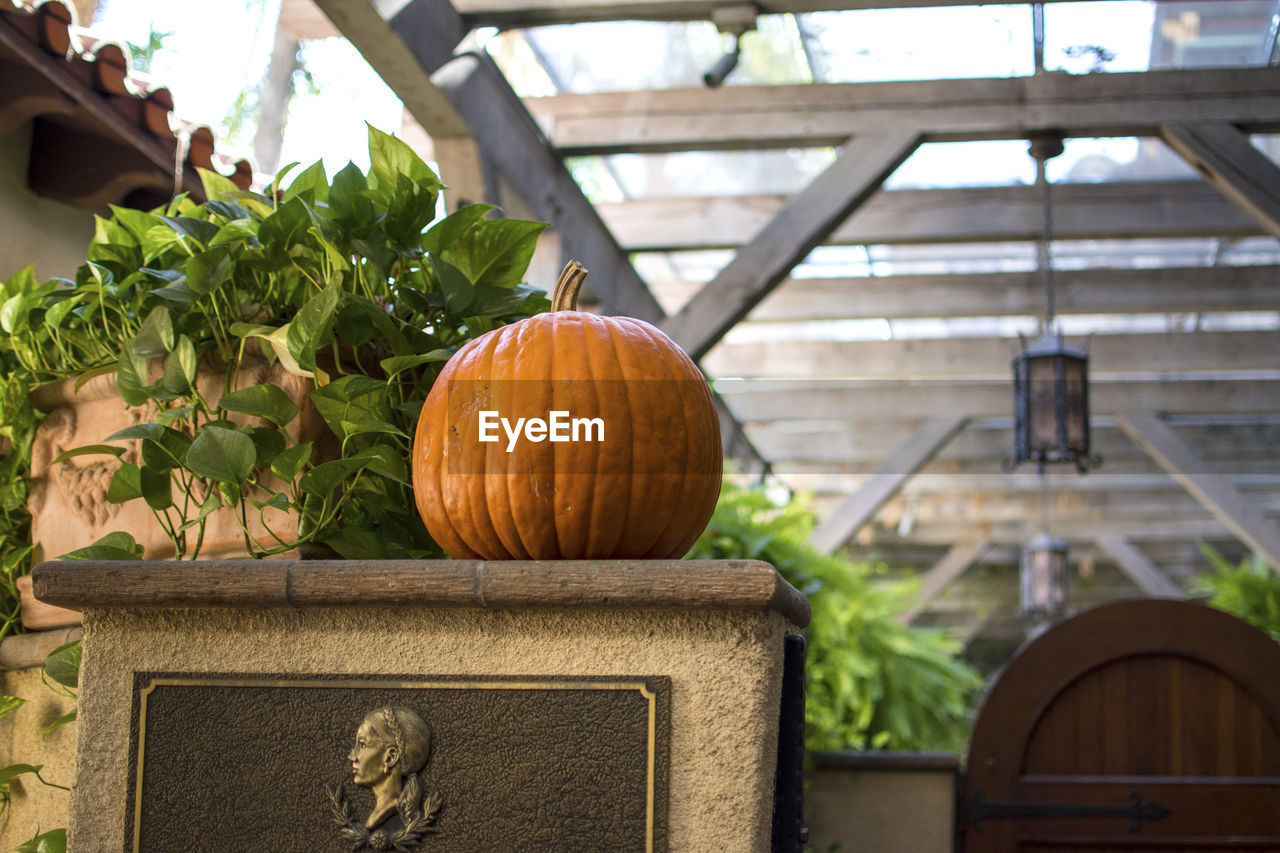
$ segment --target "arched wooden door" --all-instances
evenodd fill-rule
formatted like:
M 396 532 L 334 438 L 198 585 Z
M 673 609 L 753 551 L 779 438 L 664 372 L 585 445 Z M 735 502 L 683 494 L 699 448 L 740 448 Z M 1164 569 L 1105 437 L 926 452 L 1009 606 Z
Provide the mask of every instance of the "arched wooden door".
M 1082 613 L 1054 627 L 1023 649 L 998 679 L 979 712 L 969 750 L 961 803 L 959 835 L 963 853 L 1199 853 L 1280 851 L 1280 643 L 1239 620 L 1199 604 L 1167 600 L 1139 600 L 1106 605 Z M 1169 813 L 1159 820 L 1135 820 L 1127 815 L 1087 815 L 1089 811 L 1137 806 Z M 1025 817 L 1029 804 L 1047 804 L 1054 817 Z

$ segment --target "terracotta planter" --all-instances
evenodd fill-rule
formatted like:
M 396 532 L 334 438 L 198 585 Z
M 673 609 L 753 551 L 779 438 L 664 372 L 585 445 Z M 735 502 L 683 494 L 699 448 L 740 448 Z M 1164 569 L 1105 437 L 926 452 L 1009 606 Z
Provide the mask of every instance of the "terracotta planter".
M 174 547 L 143 500 L 114 505 L 106 500 L 108 485 L 121 462 L 138 462 L 141 441 L 129 441 L 121 461 L 103 455 L 78 456 L 50 466 L 49 462 L 68 449 L 102 442 L 105 437 L 132 425 L 155 422 L 157 411 L 153 403 L 139 408 L 126 405 L 118 395 L 114 373 L 89 379 L 77 392 L 74 379 L 33 389 L 29 398 L 36 407 L 49 414 L 38 428 L 32 450 L 32 487 L 29 502 L 36 561 L 50 559 L 88 545 L 112 531 L 128 531 L 145 549 L 145 559 L 165 559 L 174 556 Z M 300 413 L 288 427 L 295 441 L 315 441 L 320 452 L 332 444 L 332 435 L 306 395 L 312 383 L 259 360 L 241 366 L 234 388 L 238 389 L 266 382 L 282 388 L 299 405 Z M 243 534 L 231 510 L 224 508 L 208 517 L 200 557 L 212 559 L 246 555 Z M 285 540 L 296 533 L 296 519 L 289 513 L 269 508 L 263 515 L 267 525 Z M 226 376 L 220 371 L 202 372 L 198 381 L 201 392 L 210 402 L 218 400 Z M 254 511 L 249 514 L 249 529 L 261 542 L 271 541 Z M 263 425 L 267 422 L 233 413 L 231 420 L 242 424 Z

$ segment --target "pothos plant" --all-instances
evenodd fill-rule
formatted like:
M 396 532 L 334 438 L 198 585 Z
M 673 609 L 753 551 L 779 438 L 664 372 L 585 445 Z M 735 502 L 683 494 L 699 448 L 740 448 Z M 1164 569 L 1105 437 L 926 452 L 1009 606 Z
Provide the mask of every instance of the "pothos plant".
M 98 217 L 86 261 L 73 278 L 37 283 L 28 267 L 4 283 L 0 299 L 0 433 L 13 445 L 2 472 L 13 482 L 29 477 L 31 438 L 37 417 L 26 398 L 28 388 L 43 382 L 113 373 L 124 402 L 155 414 L 148 420 L 54 459 L 84 454 L 125 455 L 117 442 L 138 441 L 137 461 L 123 461 L 109 484 L 108 501 L 145 501 L 182 559 L 200 556 L 206 520 L 215 509 L 232 508 L 241 525 L 246 555 L 260 558 L 313 542 L 351 559 L 442 556 L 416 514 L 406 464 L 414 422 L 442 363 L 464 342 L 497 326 L 548 309 L 546 294 L 521 283 L 544 224 L 494 217 L 490 206 L 474 205 L 437 219 L 438 177 L 406 144 L 370 126 L 368 173 L 349 163 L 330 180 L 318 162 L 284 183 L 297 165 L 286 167 L 266 193 L 241 191 L 220 175 L 201 173 L 208 200 L 201 204 L 184 195 L 151 212 L 112 207 L 110 217 Z M 322 459 L 314 442 L 296 440 L 289 428 L 300 415 L 296 403 L 270 382 L 240 388 L 239 373 L 247 359 L 261 359 L 314 382 L 309 397 L 335 438 L 336 457 Z M 22 500 L 6 498 L 1 555 L 8 575 L 24 569 Z M 123 530 L 67 557 L 134 560 L 142 550 Z M 288 512 L 297 530 L 258 532 L 252 523 L 269 509 Z M 219 376 L 220 394 L 202 393 L 197 374 L 211 369 Z M 233 422 L 233 413 L 254 417 L 253 427 Z

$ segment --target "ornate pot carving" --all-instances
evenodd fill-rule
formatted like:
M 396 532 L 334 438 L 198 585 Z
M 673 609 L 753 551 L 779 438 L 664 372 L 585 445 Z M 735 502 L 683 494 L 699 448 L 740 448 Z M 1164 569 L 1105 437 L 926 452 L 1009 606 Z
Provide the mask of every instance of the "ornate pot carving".
M 111 505 L 106 498 L 108 486 L 121 461 L 138 462 L 140 441 L 128 441 L 122 461 L 105 456 L 75 457 L 50 465 L 62 452 L 80 446 L 102 443 L 104 438 L 131 425 L 154 422 L 157 412 L 153 403 L 142 407 L 127 406 L 117 393 L 115 373 L 93 377 L 77 391 L 74 378 L 34 389 L 29 396 L 34 406 L 49 414 L 37 430 L 32 452 L 32 487 L 28 505 L 32 515 L 32 536 L 39 562 L 91 544 L 110 531 L 127 531 L 145 548 L 145 559 L 165 559 L 174 556 L 174 547 L 143 500 Z M 235 377 L 233 391 L 265 382 L 282 388 L 301 409 L 287 429 L 295 441 L 316 441 L 316 454 L 322 459 L 336 454 L 325 451 L 336 446 L 331 434 L 307 395 L 312 382 L 261 361 L 243 362 Z M 200 557 L 212 559 L 246 555 L 243 533 L 230 509 L 224 507 L 208 517 Z M 283 538 L 296 535 L 296 518 L 288 512 L 267 507 L 259 520 L 256 512 L 249 513 L 248 528 L 261 541 L 269 541 L 268 527 Z M 226 377 L 222 370 L 202 371 L 197 381 L 202 395 L 212 403 L 220 398 Z M 266 425 L 266 421 L 233 413 L 228 418 L 238 424 Z

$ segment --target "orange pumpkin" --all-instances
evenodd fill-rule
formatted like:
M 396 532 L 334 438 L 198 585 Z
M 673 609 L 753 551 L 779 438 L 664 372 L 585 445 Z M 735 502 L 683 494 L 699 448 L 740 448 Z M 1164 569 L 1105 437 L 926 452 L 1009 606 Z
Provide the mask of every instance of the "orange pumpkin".
M 722 466 L 719 426 L 710 390 L 694 362 L 662 331 L 638 319 L 599 316 L 575 310 L 586 270 L 571 261 L 556 284 L 551 311 L 489 332 L 464 345 L 445 366 L 424 404 L 416 430 L 411 467 L 417 507 L 432 537 L 454 558 L 523 559 L 667 558 L 683 556 L 707 524 L 719 494 Z

